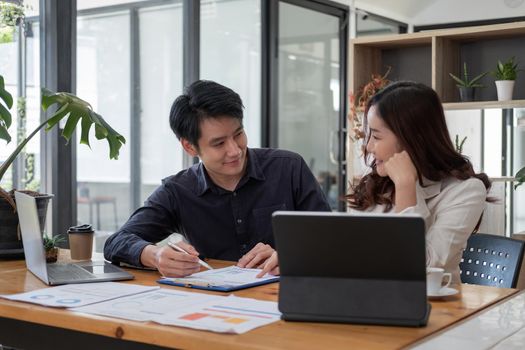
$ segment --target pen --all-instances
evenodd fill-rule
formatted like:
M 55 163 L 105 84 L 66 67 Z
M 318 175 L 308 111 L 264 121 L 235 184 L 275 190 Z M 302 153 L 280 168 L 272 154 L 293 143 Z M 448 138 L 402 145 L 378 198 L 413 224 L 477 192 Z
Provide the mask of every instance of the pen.
M 179 246 L 170 242 L 168 242 L 168 245 L 175 250 L 189 255 L 189 253 Z M 208 269 L 213 269 L 210 265 L 203 261 L 204 260 L 199 259 L 198 261 L 200 265 Z

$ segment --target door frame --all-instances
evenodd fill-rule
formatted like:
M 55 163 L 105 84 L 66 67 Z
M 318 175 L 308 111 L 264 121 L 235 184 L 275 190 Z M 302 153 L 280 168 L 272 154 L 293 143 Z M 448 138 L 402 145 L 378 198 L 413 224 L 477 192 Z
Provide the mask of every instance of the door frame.
M 329 0 L 269 0 L 261 2 L 262 60 L 261 80 L 262 84 L 261 109 L 261 146 L 266 147 L 278 147 L 278 98 L 279 90 L 278 75 L 279 59 L 278 55 L 279 37 L 279 3 L 286 3 L 336 17 L 339 19 L 339 43 L 340 107 L 339 105 L 337 152 L 336 158 L 338 165 L 337 183 L 338 187 L 338 199 L 346 194 L 347 162 L 346 158 L 348 91 L 348 83 L 347 79 L 348 63 L 349 16 L 350 12 L 349 7 Z M 338 211 L 346 211 L 346 203 L 343 201 L 338 201 Z

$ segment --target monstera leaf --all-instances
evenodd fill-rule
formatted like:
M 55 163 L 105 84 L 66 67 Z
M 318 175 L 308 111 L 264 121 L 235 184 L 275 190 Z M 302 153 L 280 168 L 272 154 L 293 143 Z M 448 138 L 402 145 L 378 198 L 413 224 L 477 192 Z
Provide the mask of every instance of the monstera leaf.
M 525 182 L 525 167 L 523 167 L 516 173 L 515 178 L 516 179 L 515 182 L 514 189 L 515 189 L 519 186 Z
M 44 111 L 52 106 L 56 106 L 56 112 L 48 119 L 41 124 L 28 136 L 22 141 L 8 158 L 0 166 L 0 180 L 18 155 L 30 139 L 40 131 L 44 126 L 46 131 L 48 131 L 58 124 L 62 119 L 66 118 L 65 126 L 62 131 L 62 136 L 69 142 L 78 123 L 80 122 L 81 128 L 81 136 L 80 143 L 85 144 L 89 146 L 89 133 L 92 126 L 95 125 L 95 137 L 100 140 L 107 139 L 109 146 L 109 155 L 110 159 L 118 159 L 119 151 L 121 147 L 126 141 L 124 137 L 117 132 L 98 114 L 94 111 L 89 103 L 72 94 L 63 92 L 55 93 L 44 88 L 42 91 L 42 107 Z M 0 137 L 9 142 L 10 137 L 7 131 L 11 123 L 11 116 L 8 110 L 3 105 L 0 109 L 1 120 L 0 121 Z M 10 109 L 12 105 L 12 96 L 3 89 L 3 78 L 0 81 L 0 97 Z
M 89 146 L 89 132 L 94 123 L 95 126 L 95 136 L 98 140 L 107 139 L 110 151 L 109 155 L 110 159 L 118 159 L 119 151 L 122 145 L 126 142 L 125 138 L 113 129 L 100 115 L 93 111 L 91 105 L 87 102 L 70 93 L 54 93 L 46 89 L 42 89 L 42 107 L 45 111 L 52 105 L 57 104 L 57 111 L 47 121 L 46 131 L 51 129 L 64 118 L 68 117 L 61 135 L 68 141 L 69 141 L 79 121 L 81 122 L 81 134 L 80 143 Z
M 4 78 L 0 75 L 0 99 L 4 104 L 0 103 L 0 138 L 3 139 L 9 143 L 11 141 L 11 137 L 9 134 L 7 129 L 9 128 L 12 122 L 11 114 L 8 110 L 12 108 L 13 103 L 13 99 L 11 94 L 5 89 Z

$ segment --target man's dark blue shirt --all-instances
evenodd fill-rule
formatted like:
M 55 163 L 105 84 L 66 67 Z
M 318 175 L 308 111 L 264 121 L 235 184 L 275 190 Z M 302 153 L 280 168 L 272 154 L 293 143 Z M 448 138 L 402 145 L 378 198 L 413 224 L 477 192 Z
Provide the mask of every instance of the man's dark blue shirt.
M 259 242 L 275 246 L 271 223 L 271 214 L 277 210 L 314 211 L 330 211 L 330 207 L 318 183 L 301 156 L 292 152 L 275 149 L 248 149 L 248 160 L 246 172 L 233 192 L 214 185 L 202 163 L 197 164 L 163 180 L 162 184 L 146 201 L 144 206 L 135 211 L 125 225 L 107 240 L 104 249 L 105 258 L 113 262 L 124 262 L 141 267 L 140 256 L 145 246 L 161 241 L 174 232 L 182 234 L 203 257 L 236 261 L 250 250 Z

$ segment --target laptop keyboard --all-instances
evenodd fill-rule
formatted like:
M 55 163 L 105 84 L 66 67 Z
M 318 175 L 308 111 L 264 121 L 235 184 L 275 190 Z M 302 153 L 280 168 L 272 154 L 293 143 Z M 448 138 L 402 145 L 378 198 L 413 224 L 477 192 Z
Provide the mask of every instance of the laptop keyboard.
M 96 276 L 76 265 L 52 264 L 48 264 L 47 269 L 50 280 L 57 281 L 69 281 L 82 280 L 95 279 Z

